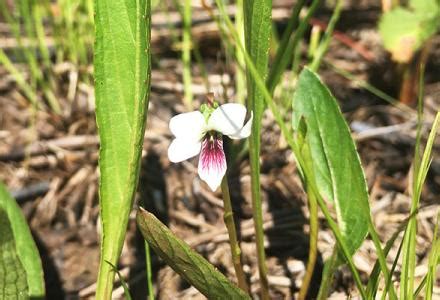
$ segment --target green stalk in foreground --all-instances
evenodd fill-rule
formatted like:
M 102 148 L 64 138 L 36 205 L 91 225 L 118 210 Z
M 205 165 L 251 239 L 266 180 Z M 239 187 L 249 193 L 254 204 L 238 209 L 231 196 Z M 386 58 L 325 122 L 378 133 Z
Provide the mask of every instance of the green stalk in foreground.
M 96 299 L 103 300 L 111 299 L 115 273 L 110 264 L 117 265 L 122 248 L 138 182 L 148 103 L 151 74 L 150 55 L 150 23 L 151 11 L 150 0 L 123 1 L 107 0 L 96 0 L 95 5 L 95 25 L 96 35 L 94 60 L 96 111 L 96 118 L 100 140 L 99 164 L 100 172 L 99 194 L 100 198 L 100 219 L 102 227 L 100 266 L 96 291 Z
M 152 271 L 151 254 L 150 247 L 147 241 L 145 240 L 144 240 L 145 260 L 145 269 L 147 285 L 148 293 L 148 300 L 154 300 L 155 298 L 153 284 Z M 146 207 L 146 202 L 144 198 L 143 203 L 143 207 Z
M 264 241 L 263 221 L 260 184 L 260 150 L 261 122 L 265 106 L 263 93 L 258 87 L 247 63 L 246 69 L 248 98 L 247 108 L 254 113 L 251 135 L 249 139 L 249 154 L 251 173 L 251 185 L 253 216 L 256 236 L 256 241 L 258 262 L 261 290 L 261 298 L 264 300 L 269 299 L 269 286 L 267 278 L 267 270 L 265 254 Z M 258 73 L 262 78 L 266 78 L 268 71 L 268 65 L 270 44 L 272 29 L 272 21 L 271 17 L 272 5 L 272 0 L 243 1 L 245 48 L 251 59 L 255 64 Z M 229 16 L 225 14 L 223 5 L 218 4 L 227 21 Z M 235 29 L 228 20 L 228 26 L 232 26 L 232 30 L 236 34 Z M 237 43 L 239 49 L 241 44 L 238 36 Z M 244 57 L 246 53 L 242 53 Z M 218 3 L 222 1 L 215 1 Z
M 317 252 L 318 230 L 319 230 L 318 223 L 318 207 L 316 198 L 313 193 L 309 192 L 308 193 L 310 217 L 310 234 L 309 251 L 307 264 L 306 268 L 306 272 L 299 292 L 298 299 L 302 300 L 306 299 L 307 294 L 313 274 L 315 266 L 317 256 Z
M 236 56 L 237 62 L 235 70 L 236 94 L 236 99 L 238 103 L 245 104 L 246 90 L 246 77 L 242 66 L 245 65 L 244 58 L 243 54 L 238 50 L 236 45 Z M 241 43 L 244 44 L 244 27 L 243 4 L 243 0 L 236 0 L 236 10 L 235 23 L 237 32 L 240 38 Z
M 225 175 L 221 183 L 221 188 L 223 197 L 224 205 L 224 221 L 228 231 L 230 245 L 231 249 L 232 259 L 234 267 L 238 282 L 238 286 L 243 290 L 248 293 L 249 292 L 249 288 L 247 284 L 245 275 L 242 267 L 241 260 L 241 251 L 237 237 L 236 229 L 233 214 L 228 184 L 227 180 L 227 176 Z
M 191 108 L 193 95 L 191 85 L 192 81 L 191 72 L 191 0 L 185 0 L 183 10 L 183 34 L 182 53 L 183 73 L 184 95 L 184 102 L 187 107 Z
M 149 300 L 153 300 L 155 299 L 153 285 L 152 272 L 151 257 L 151 253 L 150 248 L 148 242 L 144 240 L 145 251 L 146 259 L 146 272 L 147 282 L 148 294 L 148 298 Z

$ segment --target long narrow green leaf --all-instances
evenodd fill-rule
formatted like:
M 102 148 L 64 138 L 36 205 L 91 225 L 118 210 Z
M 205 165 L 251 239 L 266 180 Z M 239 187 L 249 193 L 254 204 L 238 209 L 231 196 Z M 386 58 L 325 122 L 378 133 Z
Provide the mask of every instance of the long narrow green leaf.
M 433 239 L 431 251 L 429 255 L 428 268 L 428 272 L 426 276 L 426 282 L 425 296 L 427 300 L 432 300 L 433 289 L 436 281 L 436 271 L 439 264 L 440 252 L 440 242 L 438 230 L 439 230 L 439 226 L 440 214 L 437 214 L 437 219 L 435 227 Z
M 268 292 L 267 269 L 265 260 L 264 239 L 262 211 L 260 188 L 260 145 L 261 121 L 265 104 L 263 92 L 258 87 L 248 68 L 247 70 L 247 77 L 248 99 L 247 106 L 249 110 L 253 112 L 254 116 L 251 135 L 249 139 L 249 152 L 251 172 L 251 184 L 253 213 L 256 235 L 257 252 L 261 289 L 262 299 L 268 299 Z M 256 0 L 252 1 L 244 1 L 244 32 L 246 49 L 255 65 L 260 76 L 265 79 L 267 75 L 272 23 L 271 17 L 272 7 L 272 0 Z
M 292 123 L 294 130 L 298 131 L 303 119 L 307 129 L 305 142 L 310 150 L 312 161 L 310 162 L 319 191 L 325 199 L 333 203 L 335 208 L 339 227 L 351 254 L 357 250 L 367 235 L 369 220 L 369 208 L 367 188 L 365 179 L 357 152 L 348 127 L 342 115 L 335 98 L 315 74 L 308 69 L 304 69 L 300 76 L 293 100 L 293 108 Z
M 130 294 L 128 286 L 124 278 L 118 270 L 114 265 L 107 261 L 106 261 L 111 267 L 114 272 L 115 272 L 119 279 L 121 283 L 122 288 L 123 287 L 125 299 L 128 300 L 132 300 L 132 298 Z
M 251 299 L 248 295 L 228 280 L 223 274 L 218 271 L 200 255 L 194 251 L 183 241 L 178 238 L 162 223 L 152 214 L 141 208 L 137 215 L 137 220 L 141 233 L 154 251 L 172 268 L 209 299 Z
M 182 14 L 183 22 L 183 30 L 182 53 L 183 73 L 184 95 L 184 103 L 191 109 L 193 99 L 191 83 L 192 82 L 191 69 L 191 47 L 192 49 L 191 40 L 191 18 L 192 14 L 191 1 L 189 0 L 184 0 L 183 9 L 183 16 Z
M 406 298 L 414 294 L 414 285 L 416 256 L 416 243 L 417 223 L 417 219 L 413 217 L 410 221 L 406 229 L 404 240 L 401 277 L 400 283 L 401 285 L 400 298 Z M 431 160 L 431 156 L 433 145 L 437 135 L 438 128 L 440 125 L 440 112 L 438 112 L 432 126 L 424 152 L 420 162 L 420 164 L 416 163 L 417 167 L 414 176 L 413 191 L 411 207 L 411 213 L 414 213 L 418 208 L 422 190 L 429 168 Z M 418 160 L 418 155 L 416 155 L 414 160 Z
M 111 295 L 114 273 L 107 261 L 116 266 L 121 251 L 128 221 L 138 180 L 139 167 L 144 134 L 150 82 L 150 0 L 129 1 L 113 0 L 96 0 L 95 5 L 96 42 L 95 47 L 95 80 L 96 116 L 101 144 L 99 164 L 100 168 L 100 200 L 102 231 L 100 268 L 99 273 L 96 299 L 110 299 Z
M 5 186 L 0 181 L 0 299 L 14 299 L 43 298 L 45 293 L 44 279 L 41 261 L 38 250 L 34 241 L 32 235 L 20 208 L 8 192 Z
M 4 67 L 12 76 L 17 84 L 22 90 L 24 94 L 27 98 L 31 104 L 35 105 L 37 108 L 39 105 L 37 100 L 37 96 L 33 89 L 26 81 L 24 76 L 14 65 L 8 57 L 4 52 L 3 49 L 0 49 L 0 64 L 4 66 Z
M 377 288 L 379 283 L 380 269 L 380 265 L 377 260 L 370 274 L 367 287 L 366 292 L 369 298 L 375 298 L 377 292 Z M 393 247 L 394 243 L 400 234 L 406 227 L 411 217 L 415 217 L 415 214 L 414 214 L 404 221 L 393 234 L 390 239 L 388 239 L 385 246 L 383 250 L 385 256 L 387 256 L 392 247 Z M 394 269 L 394 265 L 396 265 L 398 258 L 398 254 L 394 261 L 393 266 L 390 272 L 392 274 Z M 386 280 L 390 283 L 391 279 L 391 274 L 390 277 Z M 401 250 L 402 242 L 399 247 Z M 400 251 L 397 252 L 400 253 Z
M 330 20 L 328 24 L 323 38 L 321 42 L 315 52 L 313 56 L 313 60 L 310 64 L 310 69 L 316 72 L 318 71 L 321 62 L 324 56 L 327 51 L 331 41 L 333 32 L 337 22 L 340 16 L 342 8 L 342 0 L 337 0 L 337 1 Z

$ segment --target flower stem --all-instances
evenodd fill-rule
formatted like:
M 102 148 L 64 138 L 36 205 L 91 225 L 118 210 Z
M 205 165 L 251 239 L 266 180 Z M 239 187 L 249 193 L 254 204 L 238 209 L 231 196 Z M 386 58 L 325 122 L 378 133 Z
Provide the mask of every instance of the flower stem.
M 257 253 L 258 265 L 260 278 L 261 294 L 261 299 L 266 300 L 270 299 L 269 294 L 269 285 L 267 277 L 267 269 L 265 256 L 263 222 L 263 216 L 261 196 L 260 185 L 260 165 L 259 161 L 260 145 L 259 137 L 260 135 L 259 131 L 253 129 L 251 137 L 249 140 L 249 155 L 251 170 L 251 182 L 252 204 L 253 215 Z M 257 135 L 257 139 L 253 137 Z
M 145 248 L 146 262 L 146 274 L 147 280 L 148 296 L 148 300 L 153 300 L 155 299 L 153 286 L 152 277 L 152 273 L 151 256 L 150 249 L 149 245 L 147 241 L 144 241 Z
M 309 287 L 315 267 L 317 255 L 318 228 L 318 206 L 317 201 L 315 196 L 312 192 L 308 191 L 309 206 L 310 216 L 310 235 L 309 252 L 307 265 L 306 269 L 306 273 L 304 277 L 303 282 L 300 289 L 298 297 L 299 300 L 302 300 L 306 298 Z
M 221 187 L 223 196 L 224 206 L 224 221 L 227 228 L 231 250 L 232 258 L 235 271 L 238 282 L 238 286 L 243 290 L 248 293 L 249 289 L 247 284 L 246 279 L 241 263 L 241 250 L 238 242 L 235 224 L 233 214 L 228 184 L 226 175 L 222 178 Z

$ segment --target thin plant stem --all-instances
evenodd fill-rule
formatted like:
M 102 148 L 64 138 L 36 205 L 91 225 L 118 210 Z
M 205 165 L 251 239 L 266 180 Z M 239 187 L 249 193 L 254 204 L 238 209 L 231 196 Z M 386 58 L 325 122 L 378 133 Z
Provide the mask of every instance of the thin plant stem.
M 402 272 L 401 285 L 403 290 L 401 290 L 401 296 L 412 296 L 414 288 L 415 266 L 416 252 L 415 254 L 416 240 L 417 221 L 415 218 L 410 220 L 406 229 L 404 240 L 404 249 L 402 263 Z M 427 175 L 431 160 L 432 149 L 440 123 L 440 112 L 437 113 L 434 121 L 422 156 L 418 166 L 418 172 L 414 176 L 414 188 L 412 198 L 411 213 L 416 212 L 417 211 L 423 185 Z M 405 278 L 407 282 L 402 282 Z
M 109 261 L 106 260 L 105 262 L 110 265 L 110 266 L 112 270 L 118 277 L 120 281 L 124 291 L 124 295 L 127 300 L 132 300 L 132 298 L 129 291 L 129 288 L 124 278 L 115 265 L 114 265 Z
M 269 288 L 267 276 L 267 268 L 265 259 L 264 238 L 263 223 L 262 208 L 260 186 L 260 179 L 259 174 L 251 176 L 251 182 L 252 204 L 254 224 L 257 250 L 258 267 L 260 276 L 261 294 L 263 300 L 269 299 Z M 253 132 L 249 140 L 249 152 L 252 174 L 256 174 L 260 171 L 259 156 L 260 142 L 255 140 L 251 137 L 255 134 L 253 129 Z
M 191 86 L 192 81 L 191 72 L 191 0 L 184 0 L 183 17 L 183 34 L 182 53 L 183 73 L 184 95 L 184 104 L 191 108 L 192 102 L 192 96 L 193 98 Z
M 148 300 L 153 300 L 155 299 L 153 286 L 152 277 L 152 273 L 151 254 L 150 247 L 147 241 L 145 240 L 144 240 L 145 260 L 145 267 L 147 284 L 148 294 Z M 146 199 L 143 199 L 142 204 L 143 208 L 147 209 L 146 208 Z
M 227 228 L 231 250 L 232 259 L 236 275 L 238 282 L 238 286 L 243 290 L 248 293 L 249 289 L 247 284 L 245 275 L 242 267 L 241 260 L 241 251 L 237 237 L 236 229 L 233 214 L 231 201 L 227 179 L 226 175 L 222 178 L 221 187 L 223 197 L 224 205 L 224 221 Z
M 413 297 L 416 298 L 418 293 L 422 289 L 424 285 L 426 285 L 425 292 L 425 296 L 427 300 L 431 300 L 436 279 L 436 272 L 438 264 L 438 261 L 440 253 L 440 242 L 438 233 L 439 225 L 439 214 L 437 214 L 437 219 L 434 230 L 432 247 L 429 255 L 428 264 L 428 272 L 425 276 L 423 281 L 417 289 Z
M 147 285 L 148 291 L 148 298 L 149 300 L 153 300 L 155 299 L 153 286 L 152 279 L 152 272 L 151 255 L 150 248 L 148 243 L 145 239 L 144 241 L 145 248 L 146 268 Z
M 333 252 L 331 256 L 325 263 L 322 277 L 323 277 L 319 290 L 317 298 L 319 300 L 324 300 L 328 298 L 328 296 L 329 290 L 334 278 L 334 274 L 337 268 L 337 247 L 334 247 Z
M 252 126 L 251 135 L 249 139 L 249 156 L 251 175 L 252 212 L 254 223 L 256 245 L 261 299 L 266 300 L 270 299 L 269 294 L 269 285 L 267 275 L 266 255 L 264 244 L 263 215 L 260 178 L 261 123 L 265 106 L 263 98 L 257 86 L 253 77 L 246 67 L 247 85 L 247 107 L 254 115 Z M 244 59 L 245 54 L 249 53 L 249 58 L 256 63 L 258 74 L 263 77 L 267 75 L 271 36 L 270 31 L 272 25 L 270 12 L 272 0 L 243 1 L 244 33 L 245 47 L 246 51 L 239 51 Z M 224 13 L 224 7 L 222 3 L 221 11 L 228 25 L 232 27 L 237 38 L 236 51 L 242 44 L 242 40 L 233 26 L 228 15 Z M 258 36 L 257 40 L 254 35 Z
M 377 233 L 371 217 L 370 215 L 369 222 L 369 233 L 372 240 L 375 246 L 380 266 L 384 276 L 386 285 L 389 287 L 390 297 L 391 300 L 397 300 L 397 296 L 393 285 L 389 284 L 390 283 L 392 278 L 386 264 L 386 260 L 384 252 L 381 245 L 380 239 Z
M 375 265 L 369 276 L 369 279 L 366 291 L 368 299 L 376 299 L 376 295 L 378 286 L 378 281 L 379 271 L 380 265 L 379 261 L 376 261 Z M 383 250 L 385 258 L 394 244 L 400 233 L 406 228 L 407 224 L 411 218 L 417 215 L 414 213 L 401 223 L 398 228 L 393 234 L 390 239 L 388 239 Z M 396 266 L 399 259 L 402 243 L 400 243 L 399 249 L 394 259 L 394 261 L 389 273 L 389 277 L 386 282 L 391 283 L 391 274 L 393 274 Z M 384 295 L 389 289 L 389 287 L 386 287 Z
M 308 58 L 313 59 L 318 48 L 320 39 L 321 39 L 321 30 L 319 26 L 313 26 L 311 32 L 310 36 L 310 40 L 307 54 Z
M 340 248 L 343 254 L 347 260 L 348 265 L 350 269 L 357 287 L 362 299 L 366 299 L 366 293 L 361 281 L 360 276 L 356 268 L 346 245 L 344 241 L 341 233 L 338 228 L 337 224 L 332 218 L 324 200 L 319 193 L 318 189 L 314 183 L 310 181 L 312 191 L 315 195 L 317 199 L 319 206 L 325 217 L 329 226 L 334 234 Z M 311 171 L 303 169 L 304 173 L 306 177 L 310 177 Z M 298 161 L 302 160 L 302 156 L 297 156 Z M 300 166 L 304 166 L 304 162 L 302 165 L 300 161 Z
M 396 254 L 393 264 L 391 268 L 389 277 L 387 278 L 386 279 L 385 284 L 385 288 L 382 294 L 381 299 L 381 300 L 385 300 L 389 289 L 392 284 L 391 280 L 392 280 L 391 276 L 395 269 L 397 265 L 397 263 L 401 254 L 402 249 L 403 245 L 403 240 L 400 244 Z M 395 299 L 397 299 L 397 296 L 394 296 L 394 300 Z M 376 292 L 374 293 L 377 293 L 377 288 L 376 286 Z M 391 294 L 390 296 L 390 300 L 392 296 L 393 297 Z M 412 215 L 415 217 L 416 214 Z
M 295 47 L 293 54 L 291 71 L 292 73 L 292 78 L 295 79 L 298 77 L 298 73 L 300 68 L 301 58 L 301 51 L 302 41 L 300 41 L 297 46 L 298 47 Z
M 310 217 L 310 236 L 308 260 L 305 275 L 298 295 L 298 299 L 302 300 L 306 299 L 307 294 L 314 271 L 317 255 L 318 228 L 318 207 L 317 203 L 316 198 L 313 193 L 308 192 L 308 198 Z

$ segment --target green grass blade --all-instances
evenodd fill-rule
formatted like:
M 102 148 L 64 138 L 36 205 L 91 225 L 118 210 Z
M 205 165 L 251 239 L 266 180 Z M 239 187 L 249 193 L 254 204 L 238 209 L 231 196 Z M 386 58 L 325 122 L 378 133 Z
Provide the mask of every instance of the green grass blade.
M 96 42 L 95 47 L 95 82 L 96 116 L 101 144 L 99 164 L 100 168 L 100 201 L 102 232 L 101 247 L 101 257 L 96 299 L 110 299 L 111 295 L 114 273 L 107 261 L 116 265 L 123 245 L 128 219 L 137 185 L 146 119 L 146 109 L 148 104 L 150 81 L 150 0 L 139 0 L 130 2 L 109 0 L 96 0 L 95 5 Z
M 151 257 L 151 253 L 149 245 L 145 240 L 144 242 L 145 251 L 146 263 L 146 276 L 147 282 L 148 294 L 149 300 L 154 300 L 155 298 L 154 290 L 153 287 L 152 268 Z
M 341 13 L 342 7 L 342 0 L 338 0 L 334 9 L 323 38 L 316 51 L 313 55 L 313 60 L 310 65 L 310 69 L 316 72 L 318 70 L 324 55 L 328 49 L 332 36 L 334 29 L 339 18 Z
M 380 267 L 379 262 L 380 261 L 376 261 L 372 270 L 369 277 L 367 287 L 367 292 L 368 298 L 374 298 L 376 294 L 377 288 L 379 284 Z M 404 226 L 401 226 L 401 227 L 397 229 L 391 237 L 386 243 L 385 247 L 383 250 L 385 257 L 391 249 L 400 233 L 404 228 Z M 405 227 L 406 225 L 408 223 L 405 223 Z
M 371 298 L 375 298 L 379 281 L 380 269 L 380 264 L 378 260 L 374 266 L 370 274 L 366 291 L 369 299 Z M 411 218 L 407 218 L 405 222 L 402 223 L 392 236 L 387 242 L 383 250 L 384 256 L 387 256 L 393 245 L 399 235 L 405 228 Z M 391 277 L 399 256 L 400 250 L 399 250 L 392 267 L 390 271 L 390 275 L 387 280 L 390 284 Z M 401 248 L 402 242 L 399 247 L 399 249 Z M 412 217 L 416 216 L 414 214 Z
M 236 89 L 236 101 L 239 103 L 245 104 L 246 90 L 246 76 L 244 71 L 242 67 L 245 65 L 245 61 L 244 56 L 241 52 L 238 45 L 236 45 L 236 55 L 235 53 L 236 59 L 235 77 Z M 240 44 L 244 44 L 244 11 L 243 0 L 236 0 L 236 7 L 235 24 L 236 30 L 240 39 Z
M 192 84 L 191 67 L 191 50 L 192 46 L 191 37 L 191 22 L 192 24 L 191 15 L 192 15 L 191 8 L 191 0 L 184 0 L 183 11 L 183 30 L 182 53 L 183 73 L 184 95 L 184 103 L 191 109 L 193 96 L 192 93 L 192 89 L 191 82 Z
M 122 275 L 114 265 L 107 261 L 105 262 L 108 263 L 113 271 L 114 272 L 115 272 L 118 277 L 120 281 L 124 291 L 124 295 L 126 300 L 132 300 L 132 298 L 130 294 L 128 286 L 123 276 Z
M 38 45 L 42 58 L 43 63 L 45 68 L 49 71 L 51 67 L 51 63 L 50 59 L 49 50 L 46 42 L 43 19 L 44 21 L 43 14 L 43 7 L 40 7 L 40 4 L 36 3 L 32 6 L 33 13 L 32 17 L 33 17 L 36 34 L 37 39 L 38 41 Z
M 424 287 L 425 287 L 427 279 L 428 279 L 427 276 L 429 274 L 426 274 L 423 278 L 421 282 L 415 291 L 413 297 L 413 299 L 417 299 L 418 295 L 419 295 L 423 288 Z M 429 297 L 425 295 L 425 298 L 427 298 Z M 431 295 L 431 300 L 432 298 L 432 293 Z
M 413 218 L 409 222 L 404 239 L 401 278 L 400 282 L 401 288 L 400 293 L 400 297 L 404 299 L 414 294 L 414 277 L 416 258 L 416 252 L 415 248 L 416 244 L 417 218 Z M 431 159 L 431 155 L 433 144 L 435 140 L 440 120 L 440 113 L 437 113 L 421 160 L 419 157 L 419 137 L 417 139 L 414 161 L 413 190 L 410 214 L 414 213 L 418 209 L 422 188 L 427 175 Z M 419 106 L 419 120 L 421 120 L 421 109 Z M 420 128 L 417 135 L 420 136 Z M 421 100 L 419 97 L 419 103 Z
M 183 241 L 178 238 L 162 223 L 152 214 L 140 208 L 137 215 L 137 223 L 142 234 L 153 250 L 174 270 L 209 299 L 251 299 L 248 295 L 228 280 L 223 274 L 218 271 L 200 255 L 194 251 Z
M 30 230 L 20 208 L 8 192 L 5 186 L 0 181 L 0 298 L 5 299 L 14 299 L 43 298 L 45 294 L 45 289 L 43 271 L 40 256 Z
M 31 10 L 31 4 L 30 0 L 18 1 L 19 5 L 20 17 L 22 18 L 24 25 L 24 31 L 28 40 L 32 42 L 36 42 L 36 35 L 34 29 L 34 25 L 32 21 Z M 24 47 L 25 57 L 29 66 L 33 80 L 40 83 L 43 79 L 43 75 L 39 67 L 35 54 L 28 47 Z M 22 33 L 20 32 L 17 34 L 22 35 Z
M 276 73 L 283 72 L 281 61 L 282 59 L 286 59 L 286 60 L 290 59 L 289 56 L 285 55 L 286 50 L 289 44 L 293 42 L 291 37 L 298 25 L 299 21 L 299 15 L 305 3 L 305 0 L 300 0 L 293 6 L 291 15 L 287 24 L 286 28 L 283 33 L 281 39 L 277 48 L 273 64 L 268 77 L 268 85 L 269 89 L 273 91 L 275 87 L 272 82 L 272 78 Z M 292 51 L 297 52 L 298 47 L 293 43 L 293 48 L 290 44 Z
M 426 276 L 426 283 L 425 294 L 426 300 L 432 300 L 433 288 L 436 282 L 436 273 L 437 267 L 439 263 L 440 253 L 440 240 L 438 231 L 439 227 L 440 214 L 437 214 L 437 221 L 435 227 L 433 240 L 431 252 L 429 256 L 428 267 L 428 272 Z M 414 297 L 414 299 L 417 295 L 417 292 Z M 420 286 L 424 286 L 421 283 Z
M 5 68 L 12 76 L 17 84 L 23 92 L 24 94 L 27 98 L 30 103 L 37 107 L 38 107 L 37 96 L 32 88 L 26 81 L 23 75 L 13 64 L 1 48 L 0 51 L 0 64 L 2 64 Z
M 268 292 L 269 288 L 267 278 L 267 268 L 265 259 L 264 240 L 263 223 L 261 197 L 260 182 L 260 155 L 261 121 L 265 106 L 263 93 L 260 90 L 251 74 L 249 69 L 247 69 L 247 104 L 248 110 L 252 111 L 254 115 L 251 135 L 249 139 L 249 152 L 251 172 L 251 183 L 253 214 L 256 235 L 257 253 L 262 299 L 268 299 L 270 294 Z M 244 33 L 246 50 L 255 65 L 258 73 L 263 79 L 267 76 L 272 23 L 271 17 L 272 7 L 272 0 L 243 1 L 244 23 Z
M 272 94 L 280 80 L 283 73 L 286 69 L 292 58 L 292 53 L 294 53 L 294 50 L 303 36 L 305 32 L 308 27 L 308 23 L 310 19 L 313 15 L 319 6 L 321 2 L 320 0 L 314 0 L 308 10 L 306 17 L 300 21 L 299 25 L 297 29 L 293 35 L 288 39 L 283 38 L 279 47 L 267 80 L 267 87 L 271 94 Z M 294 10 L 293 18 L 297 14 L 299 14 L 299 6 L 298 10 Z M 290 27 L 293 31 L 294 26 Z M 288 32 L 285 34 L 288 35 Z

